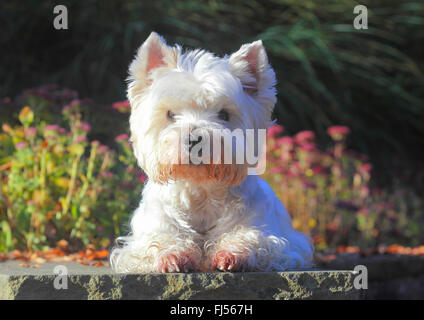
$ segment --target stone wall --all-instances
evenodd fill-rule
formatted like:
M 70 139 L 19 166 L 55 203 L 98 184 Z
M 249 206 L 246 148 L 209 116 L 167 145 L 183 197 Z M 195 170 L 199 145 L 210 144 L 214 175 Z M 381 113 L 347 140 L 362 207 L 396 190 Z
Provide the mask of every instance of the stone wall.
M 52 271 L 59 263 L 46 263 L 39 268 L 24 268 L 19 261 L 0 262 L 0 299 L 220 299 L 224 300 L 231 299 L 358 299 L 424 299 L 424 256 L 390 255 L 379 255 L 367 257 L 361 257 L 355 254 L 340 254 L 335 260 L 319 263 L 316 267 L 320 270 L 262 273 L 212 273 L 115 275 L 109 267 L 90 267 L 75 263 L 60 263 L 66 267 L 69 273 L 67 290 L 56 290 L 53 285 L 57 275 Z M 356 265 L 365 265 L 368 270 L 368 289 L 361 291 L 354 289 L 353 282 L 355 276 L 352 271 Z
M 179 274 L 153 274 L 123 275 L 113 274 L 109 268 L 83 266 L 76 263 L 63 263 L 68 270 L 67 285 L 68 289 L 55 289 L 54 283 L 57 278 L 53 271 L 57 263 L 45 263 L 39 268 L 21 268 L 18 261 L 0 262 L 0 299 L 156 299 L 216 299 L 220 300 L 295 299 L 360 299 L 361 292 L 353 288 L 354 275 L 352 271 L 304 271 L 257 273 L 201 273 Z

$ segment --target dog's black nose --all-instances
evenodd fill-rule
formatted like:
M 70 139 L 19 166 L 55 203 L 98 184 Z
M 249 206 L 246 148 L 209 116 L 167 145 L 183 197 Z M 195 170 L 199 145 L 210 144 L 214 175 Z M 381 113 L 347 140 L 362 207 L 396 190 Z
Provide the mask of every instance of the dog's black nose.
M 196 139 L 189 138 L 189 150 L 191 153 L 192 148 L 196 145 L 202 141 L 202 136 L 200 136 Z

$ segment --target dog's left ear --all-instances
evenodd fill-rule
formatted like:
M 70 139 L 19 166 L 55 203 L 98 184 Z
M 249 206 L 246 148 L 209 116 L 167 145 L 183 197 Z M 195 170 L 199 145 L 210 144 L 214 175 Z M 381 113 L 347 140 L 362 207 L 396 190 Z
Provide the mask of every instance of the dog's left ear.
M 229 59 L 230 69 L 233 74 L 239 78 L 245 92 L 249 94 L 258 100 L 262 100 L 264 97 L 275 101 L 275 90 L 276 80 L 275 73 L 269 64 L 266 52 L 261 40 L 259 40 L 252 43 L 242 45 L 240 49 L 231 55 Z

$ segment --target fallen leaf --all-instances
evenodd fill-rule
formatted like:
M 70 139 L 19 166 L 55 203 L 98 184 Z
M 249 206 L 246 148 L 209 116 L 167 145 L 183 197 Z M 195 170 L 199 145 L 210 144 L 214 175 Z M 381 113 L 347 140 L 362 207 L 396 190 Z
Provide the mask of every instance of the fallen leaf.
M 57 244 L 60 248 L 65 249 L 67 249 L 69 245 L 68 241 L 67 241 L 63 239 L 59 241 L 58 240 Z

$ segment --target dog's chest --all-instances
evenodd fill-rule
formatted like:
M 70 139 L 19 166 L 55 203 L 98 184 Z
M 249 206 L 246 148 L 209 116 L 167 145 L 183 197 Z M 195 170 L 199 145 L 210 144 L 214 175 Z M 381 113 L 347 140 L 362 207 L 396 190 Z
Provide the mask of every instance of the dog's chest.
M 216 228 L 221 217 L 227 213 L 228 201 L 226 193 L 216 192 L 209 192 L 199 189 L 195 190 L 185 190 L 179 194 L 178 200 L 176 203 L 181 213 L 180 219 L 192 229 L 204 237 L 210 231 Z
M 210 205 L 197 212 L 193 212 L 187 216 L 188 222 L 194 230 L 198 233 L 203 236 L 207 235 L 208 232 L 216 228 L 220 218 L 223 213 L 224 207 L 219 208 L 213 205 Z

